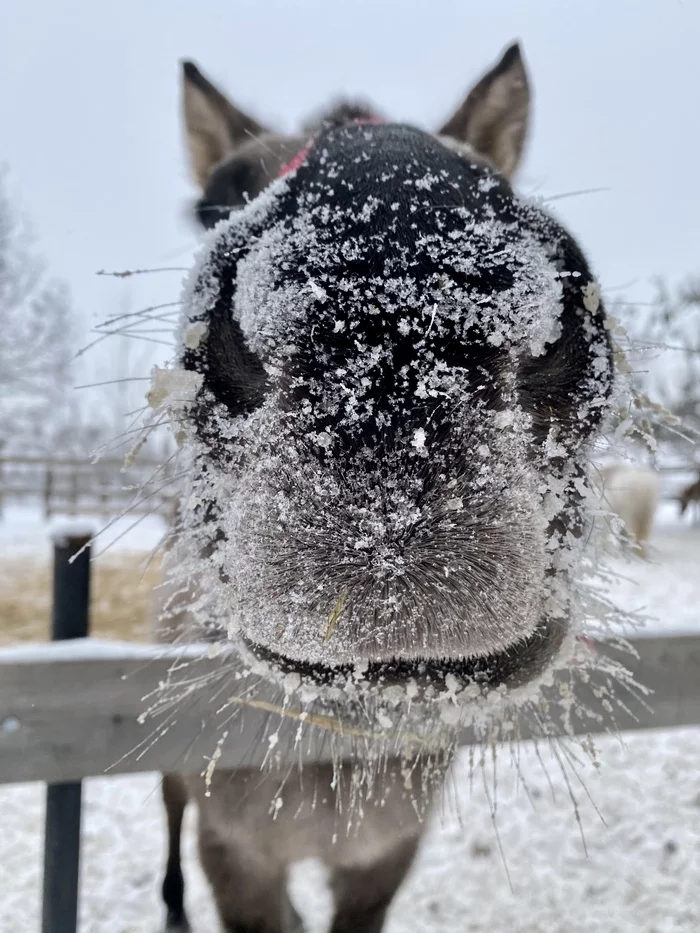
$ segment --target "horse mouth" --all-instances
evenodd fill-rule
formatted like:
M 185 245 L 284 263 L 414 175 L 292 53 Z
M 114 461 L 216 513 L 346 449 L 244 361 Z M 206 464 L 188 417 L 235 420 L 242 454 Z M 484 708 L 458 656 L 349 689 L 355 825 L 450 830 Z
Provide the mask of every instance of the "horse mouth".
M 280 653 L 244 638 L 245 646 L 257 659 L 269 665 L 273 671 L 282 675 L 296 674 L 306 681 L 320 686 L 329 685 L 341 687 L 350 682 L 364 682 L 367 686 L 386 687 L 407 684 L 410 680 L 424 689 L 431 687 L 438 692 L 448 689 L 450 676 L 462 686 L 473 685 L 484 688 L 504 686 L 511 688 L 522 686 L 542 674 L 550 664 L 561 646 L 568 631 L 567 620 L 545 617 L 531 633 L 502 650 L 480 657 L 457 656 L 441 658 L 401 657 L 356 663 L 343 661 L 335 665 L 291 659 Z

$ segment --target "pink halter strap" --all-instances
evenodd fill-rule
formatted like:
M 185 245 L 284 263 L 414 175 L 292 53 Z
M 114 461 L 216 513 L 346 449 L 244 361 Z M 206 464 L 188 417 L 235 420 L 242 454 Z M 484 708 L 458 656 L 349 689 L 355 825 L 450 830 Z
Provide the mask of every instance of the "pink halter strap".
M 282 165 L 279 170 L 277 177 L 281 177 L 297 169 L 303 164 L 315 141 L 313 136 L 303 148 L 294 155 L 292 159 Z M 349 125 L 375 125 L 382 124 L 384 121 L 376 117 L 369 117 L 365 118 L 357 118 L 352 120 Z

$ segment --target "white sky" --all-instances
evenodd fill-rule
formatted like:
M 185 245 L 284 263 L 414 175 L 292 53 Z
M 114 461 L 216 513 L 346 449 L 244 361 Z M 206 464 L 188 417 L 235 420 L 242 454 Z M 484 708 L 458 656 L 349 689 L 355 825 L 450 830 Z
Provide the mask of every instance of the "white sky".
M 4 0 L 0 36 L 0 163 L 8 163 L 14 202 L 30 217 L 52 271 L 69 282 L 77 311 L 91 323 L 117 312 L 125 297 L 133 307 L 178 298 L 179 274 L 166 273 L 125 281 L 95 277 L 96 270 L 188 264 L 197 235 L 186 220 L 186 201 L 194 196 L 183 157 L 179 116 L 179 58 L 192 57 L 240 103 L 270 123 L 287 129 L 338 91 L 367 96 L 389 116 L 433 127 L 455 106 L 477 77 L 514 37 L 522 42 L 534 92 L 534 122 L 519 187 L 546 196 L 602 186 L 606 191 L 556 201 L 556 212 L 578 237 L 606 289 L 623 287 L 632 298 L 647 298 L 649 278 L 658 273 L 674 279 L 698 269 L 700 232 L 697 168 L 700 138 L 700 3 L 696 0 L 428 0 L 421 2 L 381 0 L 124 0 L 110 4 L 84 0 Z

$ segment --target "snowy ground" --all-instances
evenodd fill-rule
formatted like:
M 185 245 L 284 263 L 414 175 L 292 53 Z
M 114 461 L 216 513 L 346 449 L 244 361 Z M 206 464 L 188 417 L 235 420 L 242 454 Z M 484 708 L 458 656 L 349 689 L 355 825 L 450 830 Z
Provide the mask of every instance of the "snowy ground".
M 655 629 L 700 631 L 700 524 L 693 524 L 688 516 L 680 523 L 677 518 L 677 507 L 675 503 L 662 503 L 658 510 L 649 549 L 648 560 L 628 559 L 621 556 L 610 560 L 608 565 L 616 579 L 607 589 L 614 604 L 630 611 L 635 611 L 649 617 L 648 627 Z
M 165 532 L 165 524 L 159 515 L 134 515 L 112 519 L 105 519 L 95 516 L 63 517 L 58 515 L 49 522 L 45 522 L 39 509 L 32 504 L 10 504 L 4 505 L 0 518 L 0 560 L 28 554 L 40 557 L 51 555 L 51 533 L 70 529 L 95 535 L 92 551 L 96 554 L 112 550 L 149 551 L 158 546 Z
M 460 808 L 434 820 L 419 859 L 394 905 L 386 933 L 697 933 L 700 929 L 700 728 L 627 735 L 624 747 L 611 737 L 598 739 L 599 769 L 583 758 L 572 789 L 579 805 L 580 827 L 568 788 L 553 759 L 539 760 L 531 746 L 523 745 L 520 766 L 527 793 L 505 759 L 499 771 L 496 833 L 487 790 L 477 781 L 470 792 L 466 755 L 457 763 L 453 776 Z M 158 895 L 164 840 L 157 774 L 86 781 L 81 904 L 81 933 L 156 933 L 161 913 Z M 700 629 L 700 528 L 677 523 L 671 508 L 661 508 L 648 563 L 618 564 L 625 578 L 616 584 L 616 599 L 627 608 L 645 609 L 665 629 Z M 0 788 L 0 933 L 33 933 L 39 929 L 43 790 L 39 784 Z M 195 859 L 191 813 L 185 843 L 189 911 L 197 933 L 218 930 L 207 888 Z M 0 553 L 36 547 L 46 529 L 19 529 L 0 522 Z M 292 888 L 301 907 L 323 902 L 314 891 L 312 866 L 302 866 Z M 157 542 L 160 527 L 127 534 L 117 546 L 149 547 Z M 310 931 L 321 933 L 324 919 L 318 915 Z

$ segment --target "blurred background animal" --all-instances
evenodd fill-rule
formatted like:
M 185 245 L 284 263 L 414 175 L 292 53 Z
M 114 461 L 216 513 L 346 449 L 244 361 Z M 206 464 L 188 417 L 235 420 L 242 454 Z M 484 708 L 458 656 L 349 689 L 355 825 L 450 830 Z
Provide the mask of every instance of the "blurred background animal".
M 601 468 L 600 475 L 602 482 L 602 497 L 604 504 L 620 518 L 624 524 L 624 531 L 633 547 L 640 556 L 647 557 L 647 545 L 651 532 L 660 494 L 660 479 L 658 473 L 646 467 L 617 463 Z
M 692 506 L 694 513 L 693 517 L 696 522 L 700 514 L 700 473 L 697 480 L 683 489 L 677 498 L 680 514 L 682 517 L 688 509 Z

